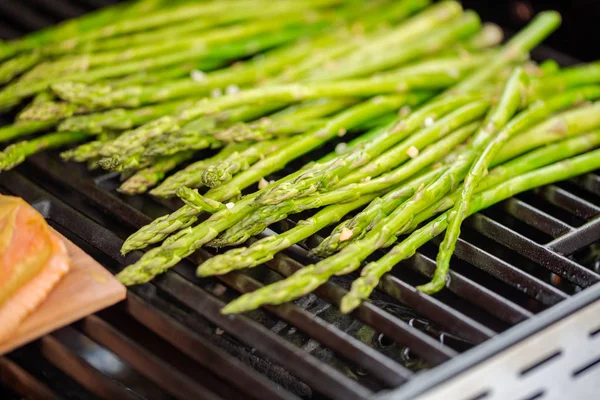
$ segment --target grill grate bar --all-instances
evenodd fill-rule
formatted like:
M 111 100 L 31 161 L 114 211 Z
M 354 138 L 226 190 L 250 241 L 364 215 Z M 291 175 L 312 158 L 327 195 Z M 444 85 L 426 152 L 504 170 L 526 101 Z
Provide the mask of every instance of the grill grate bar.
M 588 191 L 600 197 L 600 176 L 595 174 L 586 174 L 586 175 L 572 179 L 571 181 Z
M 544 304 L 553 305 L 569 297 L 556 288 L 489 253 L 460 238 L 457 243 L 454 255 L 459 258 L 466 261 L 480 269 L 525 293 L 528 294 Z
M 555 238 L 563 235 L 569 232 L 573 232 L 575 228 L 574 228 L 557 218 L 521 200 L 515 198 L 511 198 L 503 203 L 503 208 L 508 214 L 529 225 Z
M 95 316 L 89 316 L 82 321 L 82 330 L 89 337 L 115 354 L 153 382 L 171 394 L 182 399 L 195 399 L 199 397 L 209 399 L 219 399 L 220 397 L 206 389 L 195 380 L 185 375 L 155 355 L 158 349 L 153 348 L 151 353 L 120 333 L 106 322 Z
M 460 337 L 472 343 L 476 344 L 481 343 L 490 338 L 495 336 L 495 332 L 467 316 L 457 311 L 431 296 L 419 292 L 412 286 L 404 282 L 398 278 L 387 273 L 382 280 L 380 288 L 391 296 L 412 308 L 419 311 L 426 317 L 446 328 Z
M 285 321 L 289 322 L 302 331 L 308 334 L 320 343 L 330 348 L 348 360 L 359 366 L 366 371 L 370 372 L 389 387 L 397 387 L 410 378 L 411 372 L 360 341 L 331 325 L 300 307 L 288 303 L 276 307 L 272 306 L 266 307 L 267 310 Z M 243 274 L 237 273 L 230 273 L 222 277 L 222 281 L 242 294 L 252 291 L 264 286 L 257 281 Z
M 281 390 L 277 390 L 268 380 L 256 373 L 228 354 L 215 347 L 193 331 L 147 303 L 139 296 L 130 292 L 125 304 L 126 312 L 133 318 L 164 339 L 204 367 L 210 369 L 222 379 L 242 390 L 252 387 L 264 400 L 275 399 L 291 399 L 296 398 Z
M 498 318 L 507 323 L 514 324 L 521 322 L 531 317 L 532 313 L 461 274 L 450 269 L 449 275 L 450 279 L 446 287 L 452 292 L 476 305 L 490 314 Z M 407 261 L 407 265 L 415 271 L 429 278 L 432 278 L 435 268 L 435 261 L 422 254 L 418 253 Z
M 600 276 L 592 271 L 571 260 L 552 251 L 546 247 L 538 244 L 522 235 L 481 214 L 477 214 L 468 220 L 468 224 L 491 239 L 510 248 L 519 254 L 543 266 L 558 275 L 563 277 L 581 287 L 587 287 L 600 281 Z
M 546 245 L 549 249 L 563 255 L 570 255 L 583 248 L 592 244 L 600 239 L 600 218 L 595 218 L 595 219 L 578 228 L 574 231 L 564 235 L 550 242 Z
M 124 399 L 139 399 L 138 395 L 122 384 L 99 371 L 72 352 L 72 346 L 74 346 L 76 341 L 87 341 L 86 345 L 92 349 L 99 350 L 100 354 L 104 353 L 99 346 L 95 345 L 72 328 L 67 327 L 45 337 L 40 340 L 41 354 L 51 363 L 66 374 L 73 378 L 79 384 L 92 393 L 101 398 Z M 138 392 L 136 389 L 137 393 L 144 393 L 143 389 Z
M 25 398 L 43 399 L 52 400 L 58 399 L 58 396 L 44 384 L 17 364 L 5 357 L 0 357 L 0 381 L 16 393 Z
M 600 214 L 600 207 L 593 204 L 561 188 L 554 185 L 550 185 L 535 190 L 535 192 L 554 205 L 565 210 L 574 215 L 583 219 L 587 219 L 592 218 Z

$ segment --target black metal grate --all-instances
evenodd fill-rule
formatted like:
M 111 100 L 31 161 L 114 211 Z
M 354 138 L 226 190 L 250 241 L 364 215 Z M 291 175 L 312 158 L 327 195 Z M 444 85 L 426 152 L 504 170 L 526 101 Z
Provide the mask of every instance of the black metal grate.
M 414 286 L 426 282 L 433 272 L 437 243 L 431 243 L 384 278 L 379 292 L 349 317 L 339 313 L 336 306 L 354 277 L 338 277 L 297 302 L 233 317 L 222 316 L 218 310 L 232 297 L 294 272 L 308 261 L 303 246 L 296 246 L 262 267 L 246 273 L 231 273 L 218 279 L 197 279 L 188 260 L 148 284 L 131 289 L 125 302 L 47 336 L 0 359 L 0 377 L 8 389 L 6 399 L 13 395 L 47 398 L 53 393 L 60 398 L 225 398 L 288 399 L 300 397 L 346 399 L 365 398 L 383 390 L 399 387 L 417 375 L 436 377 L 437 366 L 472 348 L 469 354 L 479 354 L 492 337 L 511 328 L 520 329 L 521 323 L 563 301 L 575 303 L 574 295 L 600 280 L 600 176 L 591 174 L 516 197 L 470 218 L 458 245 L 448 290 L 432 297 L 419 294 Z M 118 253 L 124 237 L 174 205 L 143 197 L 126 198 L 115 193 L 118 175 L 91 173 L 81 166 L 63 164 L 55 154 L 42 154 L 0 177 L 0 192 L 18 195 L 35 205 L 56 228 L 114 272 L 138 258 L 140 253 L 123 258 Z M 0 2 L 0 36 L 11 38 L 112 1 L 25 0 Z M 211 256 L 207 251 L 199 251 L 193 262 Z

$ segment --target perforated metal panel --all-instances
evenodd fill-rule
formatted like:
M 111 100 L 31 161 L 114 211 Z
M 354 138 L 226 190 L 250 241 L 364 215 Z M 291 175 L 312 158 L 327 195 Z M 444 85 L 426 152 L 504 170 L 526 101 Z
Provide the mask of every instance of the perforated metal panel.
M 503 400 L 564 399 L 598 399 L 600 394 L 600 300 L 555 324 L 452 380 L 419 397 L 419 400 Z

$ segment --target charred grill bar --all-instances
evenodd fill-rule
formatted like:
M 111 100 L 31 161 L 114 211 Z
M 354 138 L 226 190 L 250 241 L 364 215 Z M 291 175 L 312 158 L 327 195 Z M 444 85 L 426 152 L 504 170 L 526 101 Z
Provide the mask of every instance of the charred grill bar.
M 378 293 L 349 317 L 338 312 L 336 306 L 354 277 L 337 277 L 297 303 L 270 307 L 243 316 L 227 317 L 218 312 L 227 300 L 297 271 L 309 259 L 303 247 L 296 246 L 255 271 L 234 273 L 213 279 L 197 279 L 190 266 L 211 254 L 203 250 L 147 285 L 131 288 L 126 302 L 58 331 L 0 359 L 0 395 L 67 398 L 232 399 L 237 398 L 276 399 L 310 398 L 359 399 L 397 388 L 397 396 L 411 396 L 452 377 L 600 298 L 600 268 L 600 175 L 592 174 L 554 185 L 510 199 L 470 218 L 457 248 L 448 289 L 432 298 L 418 293 L 414 287 L 427 281 L 433 272 L 437 241 L 429 244 L 383 279 Z M 0 176 L 0 192 L 17 195 L 35 205 L 55 227 L 115 273 L 141 254 L 122 257 L 119 252 L 124 237 L 174 205 L 143 197 L 126 198 L 114 193 L 119 181 L 115 174 L 92 174 L 82 167 L 63 164 L 55 153 L 37 155 L 15 170 Z M 20 2 L 0 2 L 0 36 L 9 38 L 111 3 L 107 0 L 24 0 Z M 542 51 L 536 56 L 569 62 L 568 58 Z

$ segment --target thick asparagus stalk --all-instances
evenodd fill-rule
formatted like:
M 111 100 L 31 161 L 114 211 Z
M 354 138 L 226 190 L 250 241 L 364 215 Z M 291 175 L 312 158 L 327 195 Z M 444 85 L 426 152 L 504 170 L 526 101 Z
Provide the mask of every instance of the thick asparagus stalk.
M 516 176 L 509 180 L 474 196 L 469 211 L 469 215 L 522 192 L 588 172 L 600 167 L 600 150 L 596 150 L 580 156 L 573 157 L 565 161 L 556 163 L 546 167 L 535 169 L 528 173 Z M 350 312 L 358 306 L 362 300 L 366 299 L 377 285 L 381 277 L 399 262 L 412 256 L 418 248 L 444 231 L 447 227 L 451 212 L 447 211 L 423 227 L 414 232 L 406 239 L 396 246 L 378 261 L 369 264 L 361 271 L 361 277 L 354 282 L 350 292 L 342 299 L 341 310 L 346 313 Z
M 488 168 L 493 158 L 508 139 L 510 131 L 502 131 L 502 129 L 509 121 L 526 98 L 526 77 L 524 71 L 518 67 L 514 71 L 508 81 L 499 102 L 490 112 L 486 118 L 482 129 L 486 130 L 486 134 L 479 137 L 493 136 L 487 143 L 473 143 L 473 148 L 482 148 L 479 152 L 464 181 L 459 200 L 452 209 L 453 215 L 450 221 L 445 237 L 440 246 L 436 262 L 436 270 L 441 270 L 435 274 L 437 279 L 419 288 L 422 291 L 431 295 L 444 287 L 449 269 L 451 255 L 454 251 L 460 232 L 461 225 L 468 214 L 471 199 L 475 190 Z
M 190 151 L 188 152 L 181 152 L 168 157 L 160 158 L 150 166 L 135 172 L 132 176 L 122 183 L 118 190 L 121 193 L 129 195 L 135 195 L 144 193 L 155 186 L 164 178 L 167 173 L 192 157 L 194 153 Z
M 28 157 L 34 154 L 47 149 L 56 148 L 84 140 L 89 136 L 85 133 L 81 132 L 57 132 L 44 135 L 34 139 L 22 141 L 11 145 L 5 148 L 0 154 L 0 171 L 5 171 L 11 169 L 20 164 Z

